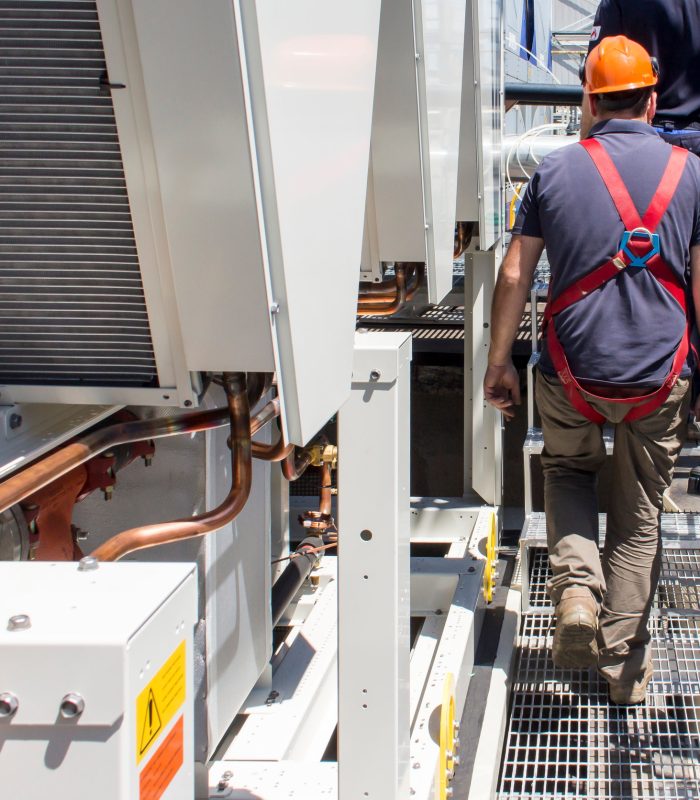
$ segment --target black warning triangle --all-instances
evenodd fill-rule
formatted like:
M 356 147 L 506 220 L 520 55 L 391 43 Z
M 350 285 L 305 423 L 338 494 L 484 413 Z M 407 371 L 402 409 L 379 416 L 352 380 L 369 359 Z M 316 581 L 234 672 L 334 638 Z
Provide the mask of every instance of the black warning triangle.
M 154 693 L 150 688 L 149 692 L 144 716 L 144 720 L 139 747 L 139 755 L 143 754 L 148 747 L 158 734 L 162 726 L 161 718 L 158 710 Z

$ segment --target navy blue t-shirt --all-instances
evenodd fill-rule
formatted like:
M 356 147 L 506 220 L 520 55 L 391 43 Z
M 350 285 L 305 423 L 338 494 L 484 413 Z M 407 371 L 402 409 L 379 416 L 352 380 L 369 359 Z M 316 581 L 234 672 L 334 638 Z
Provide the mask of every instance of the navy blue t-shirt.
M 556 329 L 574 375 L 583 381 L 628 387 L 651 387 L 660 385 L 667 376 L 685 325 L 685 316 L 676 301 L 645 269 L 630 268 L 555 317 Z M 591 158 L 581 145 L 577 143 L 556 150 L 544 159 L 528 185 L 512 233 L 544 238 L 551 270 L 551 291 L 554 298 L 574 282 L 615 256 L 625 227 Z M 664 142 L 649 125 L 639 121 L 613 119 L 595 125 L 590 134 L 601 142 L 613 160 L 641 216 L 645 212 L 659 184 L 671 153 L 671 146 Z M 700 159 L 690 156 L 675 195 L 658 228 L 662 257 L 685 284 L 690 304 L 689 248 L 700 243 Z M 544 343 L 540 366 L 545 372 L 554 372 Z
M 660 79 L 657 87 L 658 95 L 657 119 L 676 121 L 679 128 L 691 122 L 700 122 L 700 0 L 602 0 L 596 13 L 589 50 L 607 36 L 624 35 L 642 44 L 650 54 L 657 57 L 660 65 Z

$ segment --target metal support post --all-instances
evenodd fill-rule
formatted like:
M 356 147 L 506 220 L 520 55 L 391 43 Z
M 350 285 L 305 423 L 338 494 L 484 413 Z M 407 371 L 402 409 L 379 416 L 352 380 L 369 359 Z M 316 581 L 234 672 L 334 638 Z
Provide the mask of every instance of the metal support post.
M 465 387 L 465 398 L 468 394 L 471 399 L 465 406 L 465 426 L 472 425 L 471 453 L 465 453 L 465 457 L 471 460 L 472 484 L 474 490 L 489 504 L 500 505 L 502 500 L 501 452 L 502 448 L 502 423 L 500 413 L 484 401 L 483 380 L 487 365 L 491 319 L 491 303 L 498 269 L 501 262 L 502 246 L 499 241 L 491 251 L 471 253 L 471 291 L 472 313 L 468 314 L 465 307 L 465 325 L 472 327 L 467 338 L 465 330 L 465 341 L 471 341 L 471 387 Z M 465 360 L 469 355 L 465 347 Z M 465 363 L 465 383 L 467 371 Z
M 409 687 L 410 567 L 409 466 L 409 421 L 411 336 L 404 333 L 357 333 L 355 343 L 352 390 L 339 415 L 339 521 L 338 676 L 339 680 L 338 729 L 339 800 L 405 800 L 409 795 L 410 692 Z

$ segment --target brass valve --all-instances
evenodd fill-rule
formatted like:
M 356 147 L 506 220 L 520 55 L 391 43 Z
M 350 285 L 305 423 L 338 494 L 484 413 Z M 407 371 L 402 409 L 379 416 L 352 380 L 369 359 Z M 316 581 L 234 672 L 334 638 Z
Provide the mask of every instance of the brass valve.
M 337 457 L 338 449 L 336 445 L 326 444 L 316 444 L 307 449 L 311 457 L 310 465 L 314 467 L 321 467 L 324 463 L 329 464 L 333 469 L 337 468 Z

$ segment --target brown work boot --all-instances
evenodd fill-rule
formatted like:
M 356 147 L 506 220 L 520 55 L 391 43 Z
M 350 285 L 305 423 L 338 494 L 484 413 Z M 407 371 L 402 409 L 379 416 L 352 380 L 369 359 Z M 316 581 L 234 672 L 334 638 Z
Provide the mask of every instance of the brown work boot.
M 557 667 L 572 669 L 585 669 L 595 665 L 598 658 L 598 649 L 596 641 L 596 635 L 598 627 L 598 606 L 590 590 L 581 586 L 574 586 L 564 590 L 555 610 L 556 623 L 552 651 L 552 660 Z
M 643 674 L 640 678 L 630 681 L 612 681 L 608 680 L 610 701 L 615 704 L 622 705 L 636 705 L 644 702 L 646 698 L 647 688 L 653 676 L 653 661 L 650 659 Z

